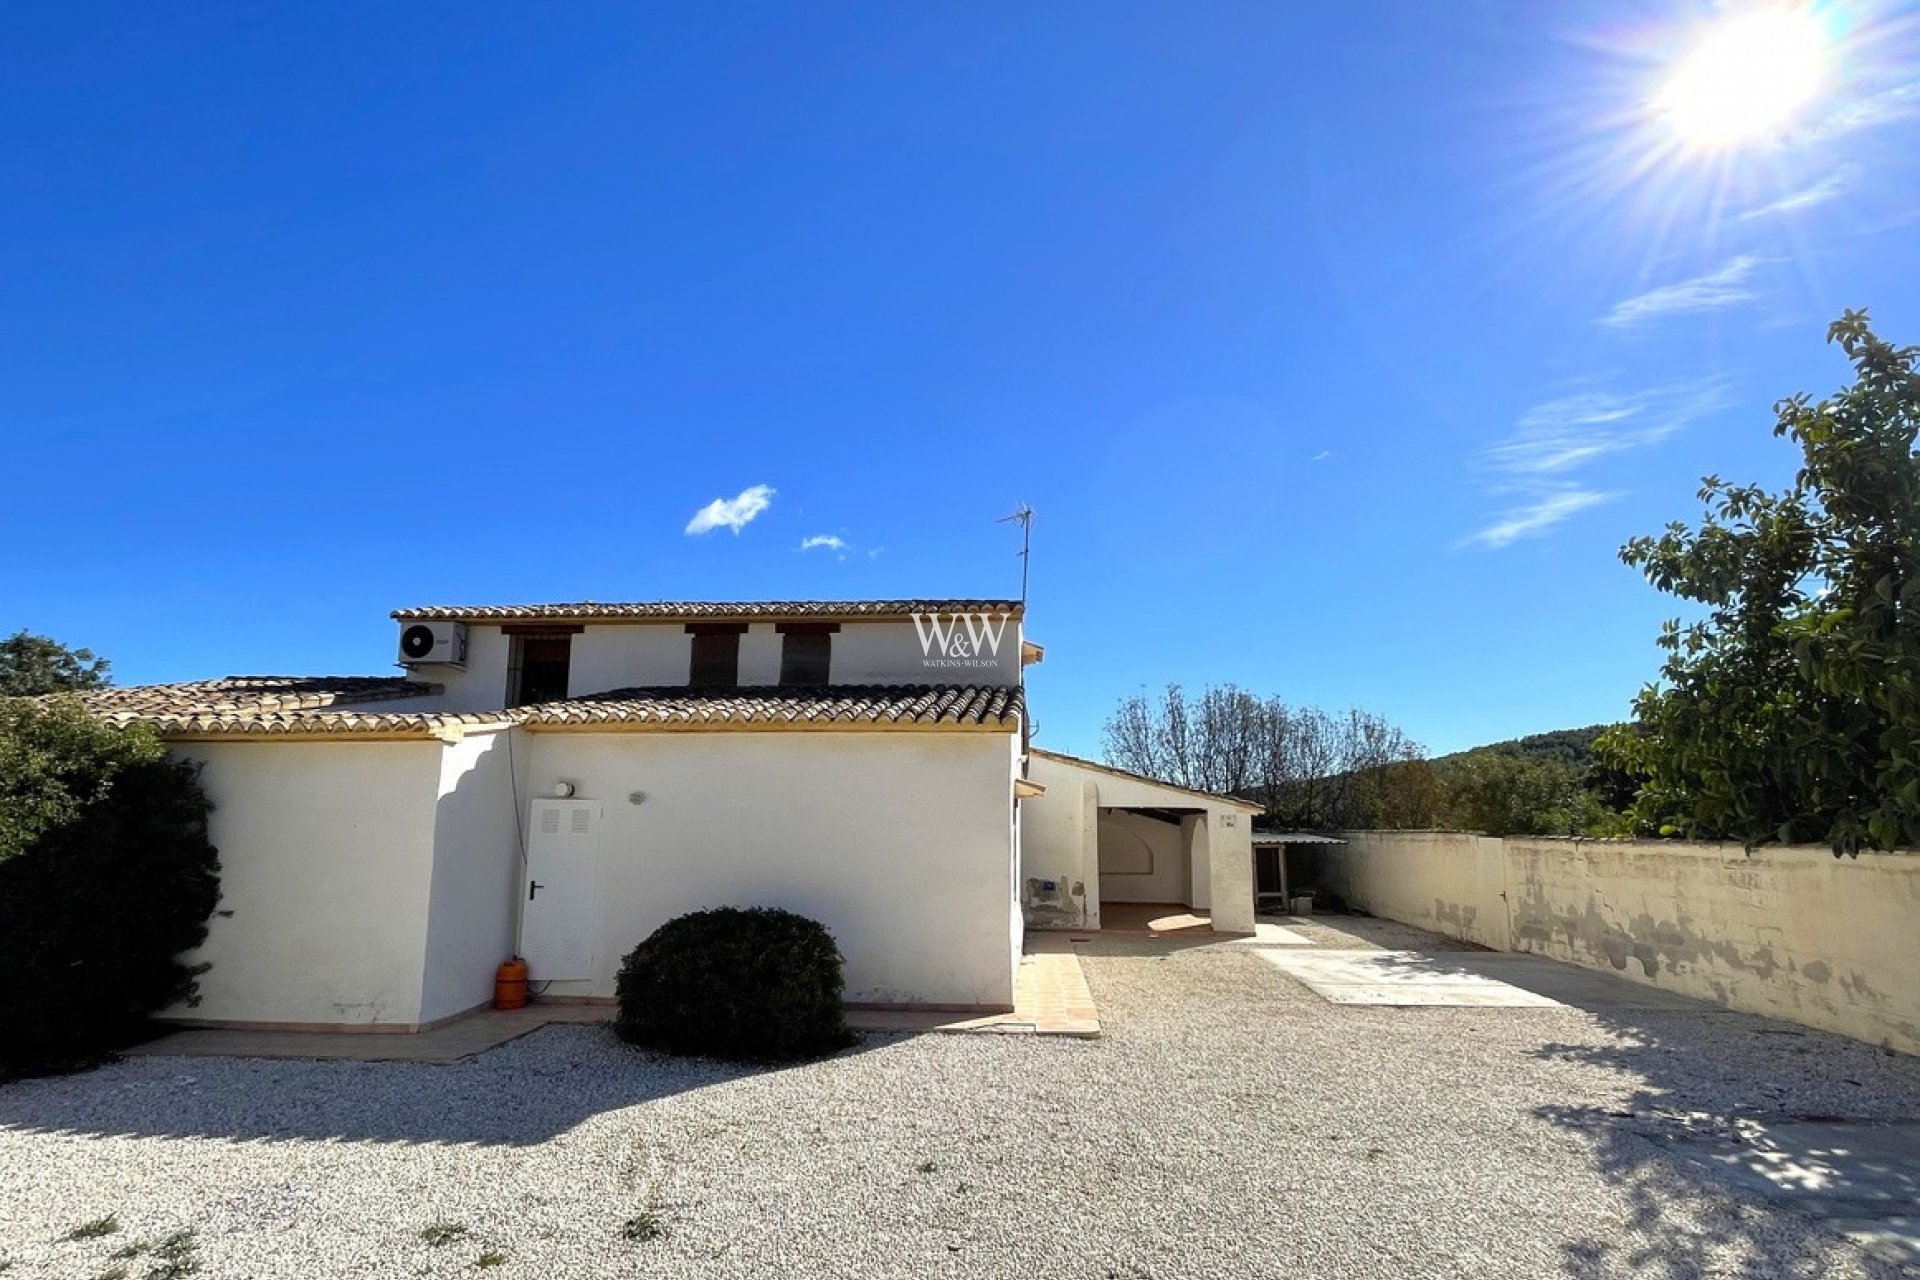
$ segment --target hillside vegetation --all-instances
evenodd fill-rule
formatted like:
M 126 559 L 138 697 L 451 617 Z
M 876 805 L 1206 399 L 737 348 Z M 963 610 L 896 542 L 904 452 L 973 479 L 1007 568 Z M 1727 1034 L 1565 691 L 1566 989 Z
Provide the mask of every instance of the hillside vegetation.
M 1595 763 L 1595 741 L 1614 725 L 1596 724 L 1583 727 L 1549 731 L 1483 745 L 1435 758 L 1435 763 L 1442 763 L 1480 752 L 1488 752 L 1525 760 L 1544 760 L 1564 765 L 1583 772 Z

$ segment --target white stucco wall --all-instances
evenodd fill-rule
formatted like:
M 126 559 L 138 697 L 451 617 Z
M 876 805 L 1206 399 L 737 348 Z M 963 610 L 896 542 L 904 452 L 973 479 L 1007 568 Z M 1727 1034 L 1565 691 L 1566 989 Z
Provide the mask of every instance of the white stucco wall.
M 866 732 L 535 733 L 527 737 L 521 776 L 537 796 L 561 778 L 604 804 L 592 982 L 556 984 L 553 994 L 611 996 L 621 957 L 659 925 L 685 912 L 724 905 L 784 907 L 819 920 L 833 931 L 846 959 L 847 1000 L 859 1002 L 1009 1007 L 1019 945 L 1012 795 L 1013 735 L 996 733 Z
M 1021 669 L 1019 656 L 1022 634 L 1020 619 L 1007 620 L 996 652 L 983 652 L 959 665 L 930 664 L 914 622 L 843 623 L 833 642 L 830 669 L 832 683 L 1011 685 L 1019 683 Z M 952 615 L 942 615 L 942 624 L 953 630 Z
M 1463 833 L 1359 832 L 1343 847 L 1312 846 L 1306 859 L 1318 884 L 1372 913 L 1500 948 L 1536 952 L 1747 1011 L 1782 1018 L 1910 1052 L 1920 1052 L 1920 985 L 1913 981 L 1916 903 L 1920 903 L 1920 853 L 1865 853 L 1852 860 L 1815 847 L 1769 847 L 1749 855 L 1737 844 L 1481 837 Z
M 1098 830 L 1100 863 L 1099 892 L 1102 902 L 1187 903 L 1190 887 L 1185 834 L 1181 826 L 1122 811 L 1102 811 L 1099 817 Z
M 753 624 L 741 638 L 738 654 L 738 681 L 743 686 L 778 684 L 783 653 L 784 636 L 777 632 L 773 624 Z
M 1255 927 L 1255 895 L 1251 815 L 1246 811 L 1220 810 L 1210 813 L 1206 835 L 1209 847 L 1208 881 L 1211 899 L 1207 906 L 1215 929 L 1222 932 L 1251 933 Z
M 916 627 L 910 622 L 842 622 L 832 641 L 829 679 L 838 684 L 880 683 L 1015 684 L 1020 680 L 1021 625 L 1017 619 L 1006 622 L 998 650 L 965 665 L 932 665 L 926 659 Z M 568 695 L 577 697 L 628 687 L 686 685 L 690 674 L 691 640 L 683 621 L 590 625 L 571 637 Z M 428 701 L 431 706 L 454 711 L 496 710 L 505 705 L 512 639 L 499 626 L 469 625 L 466 667 L 424 666 L 412 670 L 415 678 L 444 686 L 444 693 Z M 741 685 L 773 685 L 779 680 L 783 638 L 772 622 L 751 624 L 741 637 L 738 674 Z
M 1207 815 L 1198 815 L 1182 819 L 1181 834 L 1189 875 L 1186 900 L 1189 905 L 1198 910 L 1210 910 L 1212 895 L 1211 870 L 1212 827 Z
M 687 684 L 690 672 L 692 638 L 682 623 L 664 624 L 587 626 L 571 640 L 568 693 L 575 697 L 624 688 Z
M 1039 881 L 1052 881 L 1060 888 L 1062 907 L 1034 906 L 1027 915 L 1033 927 L 1099 928 L 1099 896 L 1097 852 L 1098 790 L 1093 781 L 1063 774 L 1046 783 L 1047 794 L 1021 801 L 1022 902 L 1037 903 L 1045 894 Z M 1044 770 L 1038 757 L 1029 765 L 1029 775 L 1038 782 Z
M 429 1023 L 483 1005 L 491 999 L 496 966 L 515 952 L 521 862 L 519 825 L 526 810 L 512 789 L 509 760 L 521 741 L 510 742 L 508 730 L 467 737 L 442 749 L 434 815 L 433 848 L 420 1020 Z
M 499 627 L 471 626 L 468 630 L 467 661 L 463 669 L 440 665 L 429 665 L 413 668 L 408 672 L 413 678 L 443 686 L 438 709 L 461 712 L 480 711 L 502 708 L 506 704 L 510 643 Z
M 210 835 L 220 855 L 222 899 L 205 944 L 189 961 L 212 964 L 200 980 L 202 1003 L 170 1012 L 189 1019 L 297 1024 L 414 1023 L 420 1019 L 442 745 L 438 742 L 252 742 L 183 744 L 177 754 L 202 764 L 201 782 L 214 804 Z

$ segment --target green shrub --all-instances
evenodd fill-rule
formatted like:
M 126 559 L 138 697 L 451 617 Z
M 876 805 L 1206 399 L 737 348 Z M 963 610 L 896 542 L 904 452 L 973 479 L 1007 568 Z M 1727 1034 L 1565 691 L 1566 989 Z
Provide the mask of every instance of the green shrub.
M 619 975 L 617 1031 L 627 1041 L 670 1052 L 744 1061 L 788 1061 L 823 1056 L 846 1046 L 852 1039 L 844 1021 L 842 959 L 829 931 L 819 923 L 783 910 L 724 908 L 690 914 L 666 923 L 626 957 Z
M 178 958 L 204 941 L 208 919 L 218 901 L 218 861 L 207 835 L 208 804 L 192 766 L 169 759 L 159 739 L 142 727 L 116 728 L 91 717 L 73 699 L 0 699 L 0 971 L 8 975 L 0 990 L 0 1075 L 77 1068 L 138 1037 L 151 1013 L 194 996 L 196 973 Z

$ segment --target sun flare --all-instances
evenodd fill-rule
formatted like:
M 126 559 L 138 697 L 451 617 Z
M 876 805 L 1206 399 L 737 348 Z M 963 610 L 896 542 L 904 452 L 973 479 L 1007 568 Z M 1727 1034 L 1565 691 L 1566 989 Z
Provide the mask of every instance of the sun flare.
M 1706 30 L 1696 45 L 1680 60 L 1654 102 L 1657 109 L 1687 146 L 1703 149 L 1727 148 L 1778 133 L 1817 95 L 1824 79 L 1829 55 L 1827 30 L 1818 16 L 1808 8 L 1781 6 L 1746 10 L 1723 19 Z

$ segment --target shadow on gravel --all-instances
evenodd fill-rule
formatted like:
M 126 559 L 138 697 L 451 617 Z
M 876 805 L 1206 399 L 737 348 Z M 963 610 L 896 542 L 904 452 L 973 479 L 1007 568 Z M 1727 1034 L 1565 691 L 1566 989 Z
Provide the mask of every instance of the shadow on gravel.
M 1632 1096 L 1617 1106 L 1547 1105 L 1535 1109 L 1536 1116 L 1583 1136 L 1598 1171 L 1627 1197 L 1640 1239 L 1576 1239 L 1563 1245 L 1563 1273 L 1577 1280 L 1702 1280 L 1706 1277 L 1770 1280 L 1842 1273 L 1892 1278 L 1920 1276 L 1920 1059 L 1784 1022 L 1739 1012 L 1600 972 L 1521 953 L 1399 951 L 1370 960 L 1391 980 L 1494 979 L 1547 997 L 1592 1016 L 1606 1043 L 1547 1043 L 1532 1051 L 1537 1058 L 1607 1068 L 1634 1082 Z
M 784 1072 L 833 1072 L 849 1058 L 897 1044 L 906 1034 L 862 1034 L 858 1043 L 830 1059 L 778 1067 L 751 1067 L 703 1059 L 676 1059 L 623 1044 L 606 1026 L 555 1024 L 453 1065 L 227 1058 L 133 1058 L 80 1074 L 0 1084 L 0 1127 L 35 1132 L 95 1136 L 215 1138 L 242 1141 L 334 1141 L 528 1146 L 545 1142 L 600 1114 L 700 1089 L 722 1087 Z
M 1599 1171 L 1628 1198 L 1636 1226 L 1652 1244 L 1590 1238 L 1564 1246 L 1564 1272 L 1579 1280 L 1809 1277 L 1835 1274 L 1847 1263 L 1869 1277 L 1920 1275 L 1920 1062 L 1834 1036 L 1711 1006 L 1706 1014 L 1616 1010 L 1596 1015 L 1617 1038 L 1616 1045 L 1546 1045 L 1536 1056 L 1615 1068 L 1641 1081 L 1623 1107 L 1545 1106 L 1535 1114 L 1584 1137 Z

